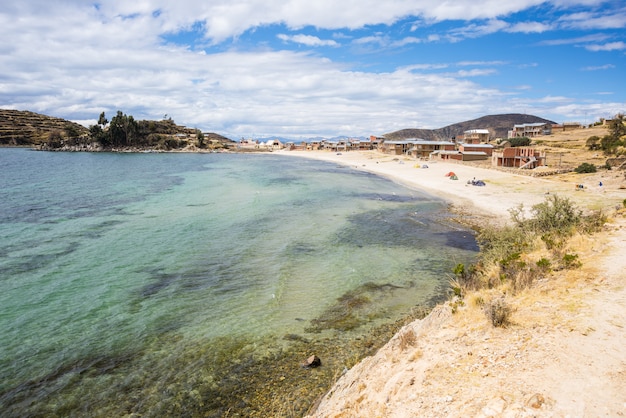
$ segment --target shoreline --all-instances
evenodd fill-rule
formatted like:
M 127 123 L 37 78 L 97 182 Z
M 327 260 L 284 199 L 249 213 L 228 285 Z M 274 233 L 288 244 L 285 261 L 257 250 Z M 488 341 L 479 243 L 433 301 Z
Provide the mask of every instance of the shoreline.
M 484 222 L 506 223 L 509 219 L 509 210 L 523 204 L 526 211 L 552 193 L 568 198 L 582 211 L 600 210 L 612 217 L 602 232 L 592 237 L 577 237 L 574 250 L 579 251 L 583 267 L 573 272 L 558 272 L 510 300 L 514 307 L 514 323 L 508 328 L 495 328 L 488 321 L 479 306 L 470 300 L 454 314 L 448 302 L 437 305 L 426 318 L 406 324 L 374 355 L 363 359 L 340 377 L 306 417 L 315 418 L 370 416 L 414 417 L 465 416 L 483 417 L 532 416 L 536 417 L 626 415 L 626 323 L 623 316 L 626 311 L 626 259 L 622 256 L 626 243 L 626 222 L 622 205 L 625 197 L 623 172 L 534 178 L 460 164 L 441 162 L 420 162 L 403 157 L 370 152 L 333 153 L 321 151 L 288 151 L 281 154 L 332 162 L 386 177 L 411 188 L 415 188 L 450 202 L 454 211 Z M 485 187 L 467 185 L 473 178 L 485 181 Z M 444 175 L 453 170 L 459 180 L 451 180 Z M 575 186 L 579 183 L 587 185 L 582 191 Z M 495 297 L 488 291 L 483 297 Z
M 498 223 L 507 222 L 509 218 L 509 210 L 518 207 L 521 203 L 527 211 L 534 205 L 543 202 L 548 195 L 555 194 L 572 199 L 581 209 L 594 210 L 604 210 L 611 209 L 621 204 L 626 191 L 620 193 L 617 186 L 596 186 L 599 182 L 595 176 L 579 175 L 569 181 L 563 180 L 563 176 L 545 177 L 534 177 L 475 166 L 468 164 L 437 161 L 419 161 L 403 156 L 386 155 L 375 151 L 353 151 L 342 153 L 336 153 L 325 151 L 281 151 L 280 155 L 313 159 L 331 162 L 385 177 L 405 186 L 423 191 L 450 202 L 455 211 L 470 217 L 489 218 Z M 484 187 L 468 184 L 472 179 L 485 181 Z M 575 187 L 578 181 L 587 183 L 587 187 L 581 191 Z M 446 174 L 454 172 L 459 180 L 452 180 Z M 421 168 L 424 164 L 429 168 Z

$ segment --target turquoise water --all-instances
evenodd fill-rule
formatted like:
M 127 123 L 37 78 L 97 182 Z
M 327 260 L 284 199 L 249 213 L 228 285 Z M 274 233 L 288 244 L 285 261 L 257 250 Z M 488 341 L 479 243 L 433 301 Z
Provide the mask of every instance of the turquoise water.
M 328 163 L 275 155 L 52 153 L 16 149 L 0 149 L 0 406 L 10 417 L 34 414 L 80 415 L 85 405 L 138 401 L 124 398 L 119 374 L 106 372 L 124 364 L 124 379 L 135 379 L 132 386 L 175 385 L 180 376 L 170 371 L 181 367 L 190 350 L 212 353 L 231 349 L 216 342 L 244 340 L 261 350 L 289 344 L 281 336 L 295 333 L 311 339 L 340 332 L 358 334 L 385 321 L 392 322 L 414 307 L 441 296 L 452 267 L 473 258 L 476 248 L 472 234 L 448 220 L 444 202 L 381 178 Z M 320 328 L 317 319 L 342 296 L 368 283 L 388 290 L 370 299 L 368 320 L 353 329 Z M 139 405 L 135 411 L 148 416 L 158 415 L 155 405 Z M 159 376 L 138 384 L 149 372 Z M 156 363 L 164 372 L 153 373 Z M 165 394 L 141 396 L 168 398 Z

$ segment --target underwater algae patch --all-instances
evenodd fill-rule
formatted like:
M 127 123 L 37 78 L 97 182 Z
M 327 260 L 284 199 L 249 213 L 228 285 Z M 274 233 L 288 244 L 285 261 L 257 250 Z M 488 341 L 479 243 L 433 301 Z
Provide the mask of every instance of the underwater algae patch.
M 336 302 L 323 311 L 319 317 L 311 320 L 311 326 L 305 329 L 306 332 L 318 333 L 327 329 L 333 329 L 339 331 L 350 331 L 380 316 L 384 313 L 372 304 L 373 300 L 384 297 L 384 292 L 391 290 L 402 288 L 401 286 L 389 284 L 379 284 L 367 282 L 352 290 L 347 292 L 337 299 Z
M 311 321 L 313 330 L 299 334 L 265 337 L 261 339 L 228 336 L 192 342 L 173 331 L 162 334 L 137 352 L 79 362 L 65 366 L 36 384 L 27 385 L 2 394 L 3 417 L 84 415 L 99 417 L 139 415 L 143 417 L 177 416 L 186 417 L 297 417 L 305 415 L 330 388 L 342 373 L 386 343 L 402 325 L 416 318 L 414 314 L 360 333 L 355 322 L 352 332 L 343 332 L 340 327 L 346 325 L 346 311 L 352 309 L 358 312 L 358 323 L 365 325 L 369 303 L 379 294 L 394 290 L 396 286 L 367 283 L 337 299 L 337 303 L 321 316 Z M 321 358 L 322 366 L 313 369 L 301 367 L 302 361 L 313 354 Z M 332 331 L 321 338 L 323 326 Z M 424 309 L 415 311 L 423 315 Z

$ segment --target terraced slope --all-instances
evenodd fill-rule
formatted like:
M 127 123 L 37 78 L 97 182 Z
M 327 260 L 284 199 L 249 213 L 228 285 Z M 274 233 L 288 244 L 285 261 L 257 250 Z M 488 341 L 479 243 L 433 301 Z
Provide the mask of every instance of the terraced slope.
M 80 136 L 88 132 L 87 128 L 73 122 L 64 119 L 52 117 L 28 111 L 0 109 L 0 145 L 25 146 L 39 145 L 46 141 L 52 132 L 59 132 L 65 136 L 69 130 L 73 136 Z

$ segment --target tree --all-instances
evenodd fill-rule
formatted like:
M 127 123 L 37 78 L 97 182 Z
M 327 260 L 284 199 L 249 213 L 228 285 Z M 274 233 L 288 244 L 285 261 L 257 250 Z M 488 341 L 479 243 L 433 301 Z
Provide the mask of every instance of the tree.
M 96 141 L 102 145 L 102 146 L 106 146 L 110 144 L 109 143 L 108 137 L 99 124 L 97 125 L 90 125 L 89 128 L 89 134 L 92 139 L 92 140 Z
M 200 130 L 196 130 L 196 136 L 198 143 L 198 147 L 200 148 L 204 148 L 205 146 L 205 142 L 204 144 L 205 139 L 204 135 Z
M 601 139 L 600 144 L 600 148 L 607 154 L 613 154 L 618 146 L 621 145 L 621 141 L 619 139 L 612 135 L 606 135 Z
M 624 140 L 621 138 L 626 135 L 626 125 L 624 125 L 624 114 L 618 114 L 610 121 L 608 126 L 609 130 L 609 134 L 603 137 L 600 142 L 600 146 L 603 151 L 607 154 L 611 154 L 615 153 L 618 147 L 624 145 Z
M 512 147 L 518 147 L 529 146 L 531 143 L 531 139 L 527 137 L 520 137 L 518 138 L 511 138 L 509 141 Z
M 626 126 L 624 123 L 624 114 L 618 114 L 610 121 L 608 126 L 610 134 L 612 137 L 618 140 L 623 136 L 626 135 Z
M 586 144 L 587 148 L 591 151 L 600 149 L 600 143 L 599 145 L 600 138 L 597 136 L 592 136 L 587 139 Z
M 98 125 L 101 125 L 103 129 L 104 128 L 108 122 L 108 121 L 105 115 L 105 114 L 104 110 L 100 115 L 98 121 Z
M 115 146 L 128 146 L 132 145 L 137 135 L 138 130 L 138 126 L 133 117 L 134 116 L 128 116 L 118 110 L 116 116 L 112 118 L 109 127 L 109 132 L 111 144 Z

